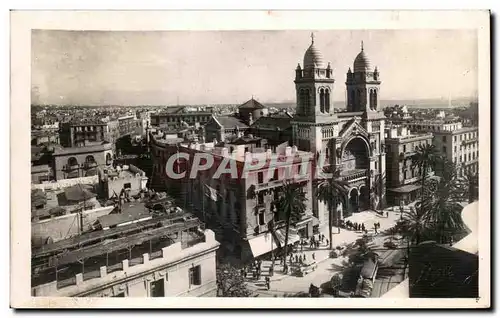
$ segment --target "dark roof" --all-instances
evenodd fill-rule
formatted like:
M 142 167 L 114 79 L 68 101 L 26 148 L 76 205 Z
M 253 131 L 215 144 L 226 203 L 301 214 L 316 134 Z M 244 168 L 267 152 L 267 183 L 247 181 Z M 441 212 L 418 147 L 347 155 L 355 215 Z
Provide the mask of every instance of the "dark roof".
M 261 138 L 254 138 L 246 136 L 242 136 L 244 137 L 240 137 L 228 143 L 229 144 L 238 145 L 242 145 L 255 143 L 263 139 Z
M 231 116 L 225 116 L 215 117 L 214 115 L 214 119 L 222 126 L 226 128 L 232 128 L 236 127 L 241 128 L 248 128 L 248 126 L 238 118 Z
M 281 130 L 285 130 L 291 128 L 291 118 L 289 117 L 276 117 L 272 116 L 274 117 L 261 117 L 252 124 L 251 128 L 266 129 L 277 130 L 277 129 Z
M 96 197 L 96 194 L 91 192 L 92 187 L 88 185 L 77 184 L 72 186 L 64 188 L 64 193 L 67 200 L 70 201 L 76 201 L 78 202 L 90 199 Z
M 124 223 L 146 218 L 151 216 L 148 209 L 141 203 L 137 203 L 135 204 L 130 204 L 122 206 L 122 212 L 120 213 L 110 214 L 99 217 L 98 220 L 99 224 L 104 228 Z
M 266 107 L 254 99 L 252 98 L 246 102 L 238 107 L 238 109 L 262 109 L 266 108 Z

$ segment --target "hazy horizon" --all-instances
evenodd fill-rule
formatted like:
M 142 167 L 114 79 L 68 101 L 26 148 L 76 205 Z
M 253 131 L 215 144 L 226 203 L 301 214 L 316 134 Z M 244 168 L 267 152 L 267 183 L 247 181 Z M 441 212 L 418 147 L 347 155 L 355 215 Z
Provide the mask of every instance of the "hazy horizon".
M 32 104 L 73 105 L 91 106 L 108 105 L 126 106 L 210 104 L 241 104 L 252 97 L 264 103 L 287 103 L 295 101 L 294 71 L 311 42 L 310 31 L 171 31 L 126 32 L 116 31 L 69 31 L 33 30 L 32 37 Z M 320 49 L 326 62 L 331 62 L 335 80 L 333 95 L 335 102 L 345 101 L 345 74 L 360 50 L 360 42 L 364 41 L 365 52 L 381 74 L 381 100 L 415 100 L 438 99 L 444 101 L 477 97 L 477 36 L 475 30 L 322 30 L 315 32 L 315 45 Z

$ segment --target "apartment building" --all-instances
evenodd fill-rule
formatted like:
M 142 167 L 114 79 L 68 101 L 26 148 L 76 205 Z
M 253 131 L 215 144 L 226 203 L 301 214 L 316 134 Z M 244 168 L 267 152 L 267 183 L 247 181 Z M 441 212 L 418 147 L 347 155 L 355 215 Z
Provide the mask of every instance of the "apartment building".
M 110 131 L 107 123 L 96 120 L 79 120 L 77 121 L 73 121 L 62 123 L 59 133 L 60 135 L 60 142 L 63 147 L 80 147 L 99 144 L 105 141 L 109 141 L 109 135 Z
M 307 211 L 302 220 L 291 227 L 289 244 L 299 240 L 299 235 L 307 237 L 312 235 L 315 226 L 319 226 L 318 215 L 314 215 L 312 208 L 312 158 L 309 153 L 300 151 L 295 147 L 290 147 L 285 144 L 273 148 L 266 146 L 265 139 L 248 136 L 239 138 L 229 143 L 221 143 L 173 144 L 152 138 L 153 177 L 160 180 L 167 192 L 177 192 L 184 200 L 186 207 L 207 223 L 207 226 L 215 231 L 217 240 L 221 242 L 224 251 L 242 260 L 249 260 L 270 252 L 283 244 L 285 235 L 284 222 L 278 216 L 275 203 L 285 182 L 301 183 L 307 199 Z M 197 154 L 208 155 L 214 159 L 214 164 L 208 169 L 197 173 L 196 178 L 190 178 L 190 165 Z M 177 156 L 177 151 L 188 154 L 189 160 L 180 158 L 177 164 L 173 166 L 173 170 L 178 172 L 187 171 L 185 177 L 180 179 L 170 179 L 165 171 L 169 158 Z M 249 172 L 246 179 L 243 174 L 244 163 L 251 163 L 261 159 L 266 165 Z M 220 167 L 237 167 L 238 178 L 233 178 L 226 172 L 221 174 L 217 172 Z M 273 229 L 269 228 L 270 220 L 276 224 Z M 172 188 L 176 185 L 181 188 L 176 191 Z
M 207 107 L 202 109 L 198 108 L 192 108 L 184 106 L 178 106 L 174 107 L 168 107 L 161 112 L 150 115 L 151 121 L 152 126 L 179 128 L 183 122 L 191 126 L 198 124 L 203 125 L 207 123 L 210 119 L 213 113 L 213 108 Z
M 419 133 L 413 134 L 407 127 L 400 125 L 393 125 L 386 129 L 385 143 L 386 153 L 386 171 L 387 201 L 389 205 L 395 205 L 406 204 L 415 201 L 418 196 L 418 192 L 421 187 L 422 170 L 414 163 L 414 157 L 416 153 L 416 148 L 423 145 L 432 144 L 433 137 L 433 133 Z
M 444 156 L 450 161 L 454 163 L 459 167 L 458 174 L 462 175 L 467 171 L 474 173 L 478 172 L 479 147 L 478 138 L 478 127 L 464 127 L 462 123 L 457 121 L 446 121 L 437 121 L 419 122 L 408 124 L 408 128 L 413 131 L 432 132 L 434 136 L 433 143 L 440 154 Z M 435 172 L 439 174 L 440 171 Z

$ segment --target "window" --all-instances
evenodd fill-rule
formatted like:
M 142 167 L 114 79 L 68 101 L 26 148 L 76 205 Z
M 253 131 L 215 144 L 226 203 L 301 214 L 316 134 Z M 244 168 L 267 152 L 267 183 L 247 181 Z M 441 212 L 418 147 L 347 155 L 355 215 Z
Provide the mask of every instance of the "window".
M 301 175 L 301 170 L 302 166 L 301 168 L 302 165 L 300 164 L 298 165 L 297 166 L 297 175 Z
M 276 180 L 280 179 L 279 178 L 279 171 L 277 167 L 274 171 L 273 179 Z
M 258 183 L 260 184 L 264 182 L 263 179 L 263 172 L 258 172 Z
M 406 151 L 406 145 L 403 145 L 403 153 L 407 152 Z
M 124 185 L 124 189 L 131 189 L 131 183 L 125 183 Z
M 264 225 L 265 223 L 265 211 L 263 210 L 261 211 L 259 211 L 258 218 L 258 224 L 260 225 Z
M 375 169 L 375 170 L 379 169 L 376 167 L 378 166 L 377 162 L 374 163 Z
M 164 283 L 164 279 L 160 279 L 156 281 L 150 283 L 150 297 L 163 297 L 165 296 Z
M 454 142 L 457 142 L 457 136 L 454 136 Z
M 445 142 L 446 142 L 446 136 L 442 136 L 442 141 Z
M 455 145 L 454 147 L 454 153 L 458 152 L 457 151 L 457 147 Z
M 201 269 L 200 265 L 196 266 L 195 266 L 189 269 L 189 278 L 190 286 L 193 285 L 201 285 Z
M 447 149 L 446 146 L 443 146 L 442 149 L 443 153 L 446 153 Z
M 264 204 L 264 194 L 263 192 L 259 192 L 257 198 L 258 196 L 258 204 Z

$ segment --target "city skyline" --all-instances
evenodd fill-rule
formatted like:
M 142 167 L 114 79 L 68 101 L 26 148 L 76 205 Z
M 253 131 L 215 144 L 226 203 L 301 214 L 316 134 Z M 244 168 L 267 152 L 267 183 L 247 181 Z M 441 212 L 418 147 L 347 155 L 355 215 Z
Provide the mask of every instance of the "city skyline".
M 34 30 L 32 34 L 32 104 L 77 105 L 99 106 L 105 105 L 224 104 L 239 104 L 253 97 L 264 102 L 291 102 L 295 101 L 294 71 L 298 63 L 303 64 L 302 58 L 311 41 L 311 30 L 303 31 L 155 31 L 143 32 Z M 325 61 L 331 63 L 335 80 L 333 98 L 336 102 L 345 101 L 345 74 L 360 50 L 361 40 L 372 65 L 378 67 L 382 81 L 381 100 L 402 99 L 442 99 L 472 97 L 477 94 L 477 36 L 473 30 L 372 30 L 366 31 L 326 30 L 314 31 L 316 45 L 323 54 Z M 192 50 L 193 47 L 203 47 L 203 50 Z

